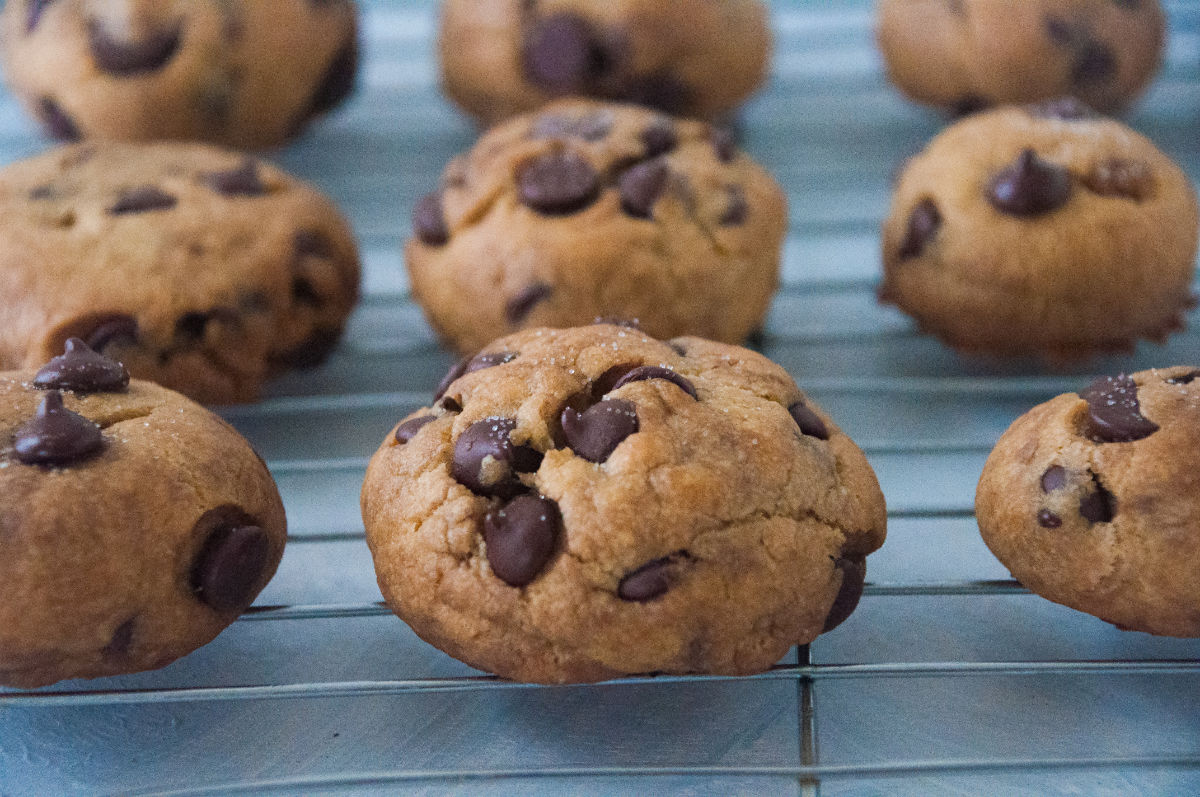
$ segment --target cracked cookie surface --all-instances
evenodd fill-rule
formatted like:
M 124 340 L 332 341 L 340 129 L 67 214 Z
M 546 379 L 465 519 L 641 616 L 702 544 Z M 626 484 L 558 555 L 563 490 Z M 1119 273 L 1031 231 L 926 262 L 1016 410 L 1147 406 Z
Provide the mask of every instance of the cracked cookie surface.
M 598 317 L 637 318 L 646 331 L 660 337 L 693 334 L 737 344 L 761 324 L 778 281 L 780 250 L 786 226 L 786 199 L 774 179 L 737 149 L 729 133 L 701 122 L 681 120 L 632 106 L 566 99 L 496 127 L 445 168 L 440 187 L 420 201 L 413 212 L 413 235 L 406 244 L 406 260 L 414 294 L 441 339 L 463 353 L 473 352 L 495 338 L 524 327 L 585 325 Z
M 204 145 L 175 143 L 143 144 L 74 144 L 4 168 L 0 180 L 0 368 L 34 367 L 59 352 L 72 335 L 121 360 L 135 377 L 150 379 L 208 404 L 255 400 L 266 377 L 287 368 L 317 364 L 335 344 L 358 295 L 359 255 L 349 227 L 332 203 L 313 189 L 262 161 Z
M 905 165 L 894 191 L 890 213 L 883 227 L 884 276 L 879 297 L 912 315 L 921 327 L 962 351 L 1002 355 L 1038 355 L 1050 361 L 1074 360 L 1097 352 L 1130 350 L 1138 339 L 1159 341 L 1184 326 L 1184 314 L 1191 306 L 1198 219 L 1195 189 L 1180 168 L 1149 141 L 1119 122 L 1096 116 L 1074 100 L 1062 100 L 1035 106 L 998 109 L 968 117 L 943 131 Z
M 311 120 L 339 104 L 353 89 L 358 60 L 356 5 L 348 0 L 111 0 L 11 0 L 3 11 L 4 59 L 8 82 L 29 110 L 54 138 L 142 141 L 164 139 L 204 140 L 240 148 L 274 147 L 300 132 Z
M 370 463 L 362 491 L 363 517 L 382 592 L 393 610 L 424 639 L 473 666 L 518 680 L 541 682 L 591 681 L 648 672 L 744 674 L 766 670 L 794 644 L 806 643 L 848 617 L 862 591 L 866 555 L 881 546 L 886 531 L 883 495 L 861 451 L 802 393 L 784 370 L 752 351 L 690 337 L 661 342 L 633 328 L 599 324 L 565 330 L 531 329 L 498 340 L 448 373 L 432 407 L 417 411 L 393 428 Z
M 553 99 L 569 95 L 636 103 L 677 115 L 713 120 L 731 112 L 764 81 L 771 47 L 767 8 L 760 0 L 623 0 L 617 3 L 594 0 L 449 0 L 442 5 L 439 39 L 439 53 L 443 90 L 462 108 L 486 126 L 538 107 Z
M 1139 95 L 1158 70 L 1164 45 L 1166 22 L 1159 0 L 882 0 L 877 9 L 877 37 L 891 81 L 913 100 L 963 114 L 997 104 L 1033 102 L 1069 95 L 1105 112 L 1119 111 Z
M 266 467 L 247 442 L 224 421 L 181 395 L 148 382 L 133 380 L 118 362 L 95 354 L 79 339 L 70 340 L 64 353 L 39 370 L 0 372 L 0 531 L 0 683 L 27 688 L 68 678 L 105 676 L 162 667 L 211 640 L 247 607 L 273 574 L 284 549 L 286 528 L 281 498 Z
M 1022 584 L 1039 595 L 1095 616 L 1124 629 L 1181 637 L 1200 637 L 1200 459 L 1200 368 L 1174 367 L 1099 379 L 1083 391 L 1061 395 L 1028 411 L 1004 433 L 985 465 L 976 496 L 976 511 L 984 542 Z

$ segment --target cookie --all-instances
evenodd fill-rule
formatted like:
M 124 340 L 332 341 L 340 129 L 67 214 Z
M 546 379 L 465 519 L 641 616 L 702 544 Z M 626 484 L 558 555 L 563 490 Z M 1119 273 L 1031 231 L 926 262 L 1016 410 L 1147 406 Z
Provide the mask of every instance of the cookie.
M 268 376 L 290 367 L 316 364 L 336 343 L 358 293 L 358 254 L 350 229 L 335 207 L 315 190 L 262 161 L 199 144 L 168 143 L 148 144 L 96 143 L 64 147 L 0 169 L 0 368 L 32 368 L 60 351 L 67 338 L 78 337 L 124 363 L 135 377 L 152 380 L 205 403 L 253 401 Z
M 0 683 L 29 689 L 67 678 L 107 676 L 162 667 L 211 640 L 243 611 L 271 578 L 283 552 L 286 530 L 283 506 L 268 469 L 246 441 L 221 419 L 175 392 L 130 377 L 119 363 L 96 353 L 78 338 L 67 341 L 65 351 L 38 370 L 0 372 L 0 536 Z
M 471 151 L 449 162 L 439 188 L 416 204 L 405 254 L 413 292 L 442 341 L 467 354 L 497 337 L 525 327 L 586 325 L 598 317 L 637 318 L 648 333 L 662 338 L 688 333 L 737 344 L 761 324 L 778 281 L 780 251 L 786 225 L 786 199 L 774 179 L 738 149 L 725 131 L 700 122 L 675 119 L 639 107 L 565 99 L 536 114 L 515 118 L 485 134 Z
M 432 407 L 418 410 L 392 429 L 369 464 L 362 492 L 363 518 L 380 585 L 390 607 L 424 639 L 472 666 L 520 681 L 583 682 L 649 672 L 744 674 L 768 669 L 793 645 L 808 642 L 848 617 L 862 592 L 866 555 L 883 544 L 886 508 L 873 472 L 854 443 L 802 393 L 784 370 L 753 351 L 690 337 L 661 342 L 633 328 L 602 324 L 561 330 L 531 329 L 500 339 L 447 374 Z
M 1157 0 L 885 0 L 877 8 L 877 37 L 890 80 L 912 100 L 963 114 L 996 104 L 1034 102 L 1070 95 L 1101 111 L 1116 112 L 1128 106 L 1145 88 L 1159 68 L 1165 41 L 1165 16 Z
M 1200 462 L 1200 368 L 1178 367 L 1102 378 L 1078 393 L 1063 394 L 1028 411 L 1007 430 L 987 460 L 976 495 L 977 518 L 985 543 L 1023 585 L 1043 597 L 1096 616 L 1123 629 L 1180 637 L 1200 637 Z
M 677 115 L 713 120 L 729 114 L 763 83 L 772 47 L 767 8 L 760 0 L 629 0 L 619 3 L 582 0 L 449 0 L 443 3 L 438 46 L 443 90 L 454 102 L 486 126 L 539 107 L 550 100 L 569 95 L 636 103 Z
M 913 316 L 922 328 L 963 351 L 1003 355 L 1036 354 L 1049 361 L 1071 360 L 1100 352 L 1129 350 L 1138 338 L 1160 341 L 1183 325 L 1183 313 L 1193 305 L 1191 290 L 1197 242 L 1197 206 L 1194 188 L 1184 172 L 1148 140 L 1118 122 L 1094 116 L 1075 101 L 1065 100 L 1036 106 L 1002 108 L 969 117 L 946 129 L 906 165 L 895 188 L 890 213 L 883 227 L 884 276 L 879 296 Z
M 358 60 L 356 5 L 349 0 L 218 0 L 99 2 L 80 0 L 11 0 L 3 10 L 4 62 L 9 84 L 23 103 L 54 138 L 138 141 L 165 139 L 201 140 L 244 149 L 275 146 L 299 133 L 314 118 L 339 105 L 353 90 Z

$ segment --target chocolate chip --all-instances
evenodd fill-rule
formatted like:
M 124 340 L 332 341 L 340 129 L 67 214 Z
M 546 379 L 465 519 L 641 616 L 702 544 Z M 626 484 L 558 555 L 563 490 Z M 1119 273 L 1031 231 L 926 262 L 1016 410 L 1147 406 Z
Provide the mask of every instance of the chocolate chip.
M 415 235 L 422 243 L 432 246 L 440 246 L 446 244 L 449 239 L 449 231 L 445 221 L 441 191 L 436 191 L 426 195 L 419 200 L 414 209 L 412 216 L 412 222 Z
M 748 212 L 748 207 L 743 188 L 739 185 L 726 185 L 727 199 L 726 207 L 717 221 L 720 226 L 739 226 L 745 222 Z
M 360 55 L 357 33 L 352 33 L 335 55 L 326 70 L 320 83 L 311 98 L 305 114 L 306 119 L 322 114 L 334 108 L 347 98 L 354 90 Z
M 1027 148 L 1022 151 L 1013 165 L 1008 166 L 995 177 L 988 186 L 987 195 L 992 205 L 1002 212 L 1016 216 L 1036 216 L 1050 212 L 1064 205 L 1070 197 L 1072 186 L 1070 173 L 1066 169 L 1040 159 L 1033 150 Z
M 1146 162 L 1123 159 L 1110 159 L 1095 165 L 1092 170 L 1081 178 L 1082 184 L 1090 191 L 1100 196 L 1124 198 L 1139 202 L 1150 196 L 1154 190 L 1154 175 Z
M 419 430 L 432 421 L 436 420 L 436 416 L 432 415 L 423 415 L 408 420 L 398 425 L 394 433 L 394 438 L 397 443 L 404 444 L 408 442 L 416 435 Z
M 307 337 L 291 348 L 280 352 L 273 352 L 268 356 L 272 366 L 291 369 L 312 368 L 324 362 L 337 346 L 340 340 L 342 331 L 340 327 L 317 327 L 313 328 Z
M 291 284 L 291 294 L 293 299 L 296 303 L 315 308 L 318 308 L 324 305 L 324 300 L 311 281 L 303 277 L 294 277 Z
M 60 391 L 52 390 L 44 395 L 33 418 L 18 429 L 14 439 L 14 448 L 17 459 L 25 465 L 65 465 L 77 462 L 98 453 L 104 443 L 100 427 L 86 418 L 65 408 Z
M 1115 497 L 1101 485 L 1098 479 L 1093 475 L 1093 480 L 1096 490 L 1083 496 L 1080 501 L 1079 508 L 1080 516 L 1092 523 L 1103 523 L 1110 522 L 1115 514 Z
M 1063 467 L 1055 465 L 1048 468 L 1043 474 L 1040 480 L 1040 485 L 1043 492 L 1048 493 L 1056 491 L 1066 486 L 1067 482 L 1067 472 Z
M 1075 121 L 1088 120 L 1100 118 L 1098 114 L 1077 98 L 1072 96 L 1065 96 L 1026 106 L 1028 111 L 1034 117 L 1067 121 Z
M 800 400 L 788 406 L 788 411 L 803 434 L 823 440 L 829 440 L 828 430 L 824 422 L 809 408 Z
M 666 163 L 658 158 L 637 164 L 623 173 L 618 180 L 618 190 L 622 208 L 625 213 L 635 218 L 652 218 L 654 206 L 666 188 L 669 171 Z
M 531 159 L 519 167 L 516 177 L 518 191 L 521 202 L 535 211 L 547 215 L 565 215 L 577 212 L 592 204 L 599 194 L 600 185 L 598 175 L 588 161 L 579 155 L 569 152 L 551 152 Z
M 221 525 L 209 535 L 194 563 L 190 575 L 190 587 L 198 599 L 219 612 L 240 611 L 250 604 L 269 563 L 271 546 L 268 536 L 260 527 L 253 525 Z
M 455 363 L 447 372 L 440 381 L 435 391 L 433 398 L 436 401 L 441 398 L 449 388 L 452 383 L 465 373 L 470 361 L 470 357 L 464 357 Z
M 542 282 L 536 282 L 526 287 L 506 303 L 505 310 L 505 316 L 509 325 L 516 325 L 525 320 L 539 302 L 543 301 L 552 295 L 553 291 L 551 286 Z
M 842 571 L 842 581 L 826 619 L 821 633 L 828 632 L 842 623 L 854 612 L 864 591 L 866 570 L 865 559 L 837 557 L 834 561 L 834 568 Z
M 312 229 L 303 229 L 296 232 L 293 238 L 293 244 L 296 254 L 301 257 L 308 256 L 326 259 L 333 258 L 335 251 L 332 241 L 321 231 Z
M 185 345 L 193 345 L 203 339 L 208 325 L 213 318 L 212 314 L 205 312 L 192 312 L 183 313 L 175 322 L 175 338 Z
M 656 109 L 678 116 L 686 115 L 687 110 L 693 105 L 694 93 L 689 86 L 679 78 L 669 73 L 657 73 L 625 79 L 621 93 L 626 101 Z
M 441 398 L 436 404 L 447 413 L 458 413 L 462 411 L 462 406 L 459 401 L 451 397 L 446 396 Z
M 600 110 L 577 117 L 567 117 L 556 114 L 544 114 L 534 121 L 530 133 L 533 138 L 577 138 L 587 141 L 599 141 L 606 137 L 611 130 L 613 122 L 612 114 L 607 110 Z
M 1072 68 L 1071 79 L 1073 85 L 1085 87 L 1108 82 L 1115 76 L 1117 69 L 1116 57 L 1112 49 L 1108 45 L 1092 40 L 1083 43 L 1075 57 Z
M 26 34 L 33 33 L 45 9 L 55 0 L 30 0 L 27 12 L 25 29 Z
M 49 97 L 41 97 L 38 103 L 39 118 L 48 133 L 53 139 L 70 142 L 81 140 L 82 136 L 78 126 L 56 101 Z
M 720 127 L 711 129 L 710 138 L 713 145 L 715 153 L 719 161 L 726 163 L 733 161 L 737 154 L 737 143 L 734 135 L 730 130 Z
M 687 553 L 683 551 L 651 561 L 628 573 L 619 582 L 617 594 L 622 600 L 636 602 L 646 602 L 662 596 L 672 587 L 675 580 L 677 566 L 684 560 L 691 559 Z
M 1200 375 L 1200 371 L 1193 371 L 1188 373 L 1166 379 L 1166 383 L 1174 385 L 1186 385 L 1191 383 Z
M 1059 528 L 1062 524 L 1062 519 L 1056 514 L 1048 510 L 1043 509 L 1038 512 L 1037 517 L 1038 525 L 1044 528 Z
M 136 618 L 130 618 L 119 625 L 114 631 L 109 641 L 101 650 L 101 655 L 106 658 L 113 659 L 127 656 L 132 643 Z
M 536 21 L 527 32 L 522 48 L 522 62 L 526 78 L 539 87 L 554 94 L 581 92 L 604 69 L 603 57 L 588 22 L 578 15 L 571 13 L 557 13 Z
M 36 373 L 33 382 L 34 386 L 40 389 L 72 390 L 78 392 L 118 392 L 126 389 L 130 376 L 122 364 L 94 351 L 81 338 L 73 337 L 67 340 L 63 354 L 53 358 Z
M 178 20 L 169 27 L 155 31 L 140 41 L 124 41 L 111 38 L 102 23 L 92 18 L 88 23 L 88 40 L 93 59 L 98 69 L 114 76 L 124 77 L 148 73 L 161 69 L 177 52 L 181 38 L 182 26 Z
M 541 453 L 527 446 L 515 446 L 509 438 L 516 425 L 516 420 L 509 418 L 492 417 L 472 424 L 456 439 L 451 465 L 451 473 L 456 480 L 477 494 L 505 498 L 510 498 L 526 490 L 514 474 L 518 472 L 534 472 L 539 467 L 542 457 Z
M 108 213 L 112 215 L 119 215 L 171 209 L 177 204 L 177 198 L 151 185 L 146 185 L 124 191 L 118 198 L 115 204 L 108 209 Z
M 228 170 L 209 173 L 203 176 L 204 182 L 219 194 L 229 197 L 255 197 L 265 195 L 268 191 L 259 176 L 257 162 L 252 158 L 246 157 L 238 166 Z
M 956 118 L 961 118 L 976 113 L 989 107 L 991 104 L 986 98 L 973 94 L 967 94 L 954 101 L 951 105 L 950 112 L 952 117 Z
M 466 366 L 465 373 L 470 373 L 510 362 L 515 359 L 518 355 L 517 353 L 505 351 L 506 352 L 497 352 L 480 354 L 471 359 Z
M 635 405 L 631 402 L 620 399 L 598 401 L 581 413 L 569 405 L 563 408 L 560 418 L 561 425 L 567 445 L 580 457 L 594 463 L 603 463 L 623 440 L 638 431 L 639 423 Z
M 536 578 L 552 555 L 562 528 L 561 514 L 555 502 L 542 496 L 519 495 L 500 508 L 491 510 L 485 515 L 483 533 L 488 561 L 494 573 L 508 585 L 516 587 L 527 585 Z
M 1047 35 L 1053 43 L 1059 46 L 1070 46 L 1075 40 L 1075 28 L 1065 20 L 1059 17 L 1047 16 L 1044 20 L 1044 25 Z
M 641 132 L 641 139 L 646 151 L 646 158 L 654 158 L 672 151 L 678 146 L 678 136 L 672 120 L 659 118 L 649 125 Z
M 123 346 L 137 343 L 139 329 L 137 321 L 129 316 L 117 316 L 105 320 L 98 324 L 85 338 L 87 345 L 96 352 L 102 352 L 112 345 Z
M 900 259 L 919 256 L 936 235 L 942 223 L 942 217 L 935 202 L 929 198 L 924 198 L 915 207 L 909 217 L 906 235 L 898 253 Z
M 627 372 L 616 381 L 612 388 L 614 390 L 632 382 L 655 379 L 660 379 L 668 381 L 676 385 L 685 391 L 693 398 L 698 400 L 698 395 L 692 383 L 686 378 L 674 371 L 660 366 L 638 366 Z
M 1102 377 L 1080 392 L 1080 397 L 1088 403 L 1087 421 L 1084 434 L 1096 443 L 1114 443 L 1135 441 L 1146 437 L 1158 430 L 1159 426 L 1141 415 L 1137 394 L 1138 387 L 1132 379 L 1123 374 L 1116 377 Z

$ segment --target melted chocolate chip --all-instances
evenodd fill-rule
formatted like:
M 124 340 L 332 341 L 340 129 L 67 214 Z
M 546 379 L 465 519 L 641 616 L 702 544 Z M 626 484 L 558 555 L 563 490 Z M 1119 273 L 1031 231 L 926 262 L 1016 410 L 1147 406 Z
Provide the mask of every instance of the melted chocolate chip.
M 1095 490 L 1083 496 L 1080 501 L 1079 508 L 1080 516 L 1092 523 L 1103 523 L 1110 522 L 1115 514 L 1115 497 L 1105 488 L 1100 483 L 1098 479 L 1093 475 Z
M 658 158 L 637 164 L 623 173 L 618 180 L 618 190 L 623 211 L 631 217 L 647 219 L 652 217 L 654 207 L 666 188 L 669 171 L 666 163 Z
M 405 421 L 398 425 L 394 433 L 394 438 L 397 443 L 404 444 L 408 442 L 416 435 L 419 430 L 432 421 L 436 420 L 436 416 L 432 415 L 423 415 Z
M 53 139 L 70 142 L 81 140 L 82 136 L 79 128 L 72 118 L 67 114 L 55 100 L 49 97 L 41 97 L 38 103 L 38 116 L 47 132 Z
M 60 466 L 76 463 L 98 453 L 104 443 L 100 427 L 86 418 L 65 408 L 59 391 L 51 390 L 42 399 L 33 418 L 17 430 L 13 443 L 16 457 L 23 464 Z
M 515 446 L 509 436 L 516 426 L 515 419 L 492 417 L 475 423 L 465 429 L 455 443 L 450 472 L 456 480 L 477 494 L 505 498 L 512 498 L 526 489 L 516 477 L 517 472 L 535 472 L 541 463 L 542 454 L 527 446 Z
M 651 561 L 628 573 L 619 582 L 617 594 L 622 600 L 634 602 L 646 602 L 662 596 L 670 589 L 674 582 L 678 564 L 691 558 L 685 551 L 677 553 Z
M 119 392 L 127 387 L 130 376 L 122 364 L 94 351 L 81 338 L 73 337 L 66 341 L 64 354 L 54 357 L 35 374 L 33 385 L 40 389 L 72 390 L 78 392 Z
M 1117 69 L 1116 57 L 1111 46 L 1089 39 L 1080 46 L 1073 63 L 1071 77 L 1071 84 L 1082 87 L 1091 86 L 1109 82 L 1115 76 Z
M 929 198 L 924 198 L 915 207 L 909 217 L 906 234 L 898 253 L 899 257 L 903 259 L 921 255 L 925 248 L 936 235 L 942 223 L 942 217 L 935 202 Z
M 266 194 L 267 190 L 259 176 L 257 162 L 252 158 L 246 157 L 238 166 L 228 170 L 209 173 L 204 176 L 204 181 L 208 186 L 221 195 L 229 197 L 258 197 Z
M 1040 480 L 1040 485 L 1043 492 L 1048 493 L 1056 491 L 1066 486 L 1067 482 L 1067 472 L 1063 467 L 1055 465 L 1048 468 L 1043 474 Z
M 580 92 L 606 69 L 605 57 L 587 21 L 574 13 L 557 13 L 536 21 L 527 32 L 522 49 L 522 62 L 526 78 L 539 87 L 553 94 Z
M 579 457 L 594 463 L 603 463 L 623 440 L 638 431 L 639 423 L 635 405 L 631 402 L 620 399 L 611 399 L 598 402 L 581 412 L 568 405 L 561 412 L 560 421 L 566 443 Z
M 432 246 L 441 246 L 447 243 L 449 239 L 449 230 L 445 221 L 442 197 L 441 191 L 435 191 L 426 195 L 419 200 L 414 209 L 412 216 L 412 222 L 415 235 L 422 243 Z
M 140 41 L 124 41 L 111 38 L 104 25 L 93 18 L 88 24 L 88 40 L 93 59 L 98 69 L 113 76 L 125 77 L 157 71 L 166 65 L 176 53 L 180 43 L 182 26 L 179 21 L 168 27 L 155 31 Z
M 256 594 L 259 583 L 268 567 L 271 549 L 270 541 L 263 529 L 254 525 L 221 525 L 209 535 L 194 563 L 190 575 L 190 587 L 198 599 L 219 612 L 240 611 L 250 604 Z
M 809 408 L 800 400 L 788 406 L 788 411 L 803 434 L 823 440 L 829 440 L 828 430 L 824 422 Z
M 127 656 L 133 640 L 136 618 L 130 618 L 119 625 L 114 631 L 109 641 L 101 650 L 101 655 L 106 658 L 117 659 Z
M 354 90 L 360 55 L 357 34 L 352 33 L 330 62 L 320 83 L 311 98 L 305 115 L 305 119 L 322 114 L 334 108 L 347 98 Z
M 552 152 L 531 159 L 519 167 L 516 177 L 518 192 L 521 202 L 532 209 L 545 215 L 567 215 L 580 211 L 593 203 L 599 194 L 600 185 L 598 175 L 588 161 L 579 155 L 569 152 Z
M 517 325 L 526 319 L 536 305 L 552 295 L 553 291 L 551 286 L 542 282 L 536 282 L 526 287 L 506 303 L 505 310 L 506 321 L 511 325 Z
M 137 342 L 139 329 L 137 321 L 129 316 L 118 316 L 101 321 L 86 337 L 86 343 L 93 350 L 101 353 L 111 346 L 126 346 Z
M 1087 437 L 1095 442 L 1106 443 L 1130 442 L 1144 438 L 1157 431 L 1159 426 L 1141 415 L 1137 394 L 1138 387 L 1131 378 L 1122 374 L 1116 377 L 1103 377 L 1095 381 L 1079 394 L 1088 404 L 1087 421 L 1084 432 Z
M 1026 106 L 1029 112 L 1034 117 L 1070 121 L 1088 120 L 1100 118 L 1098 114 L 1080 100 L 1072 96 L 1065 96 Z
M 542 496 L 519 495 L 500 508 L 491 510 L 485 515 L 483 532 L 488 562 L 495 574 L 508 585 L 516 587 L 527 585 L 535 579 L 552 555 L 562 528 L 561 514 L 555 502 Z
M 641 134 L 641 139 L 646 149 L 646 158 L 654 158 L 672 151 L 678 146 L 678 136 L 673 123 L 670 119 L 657 119 L 644 129 Z
M 1174 385 L 1186 385 L 1191 383 L 1200 375 L 1200 371 L 1193 371 L 1188 373 L 1166 379 L 1166 383 Z
M 41 17 L 45 10 L 54 0 L 30 0 L 27 12 L 25 30 L 26 34 L 32 33 L 39 22 Z
M 839 557 L 833 561 L 834 568 L 842 571 L 841 584 L 823 626 L 822 633 L 828 632 L 846 620 L 855 610 L 864 591 L 866 570 L 865 559 Z
M 710 139 L 713 145 L 715 153 L 719 161 L 726 163 L 732 162 L 737 155 L 737 144 L 734 134 L 728 129 L 719 127 L 711 130 Z
M 465 373 L 470 361 L 470 357 L 464 357 L 455 363 L 447 372 L 439 382 L 433 397 L 434 401 L 441 399 L 452 383 Z
M 1064 205 L 1069 199 L 1072 188 L 1071 174 L 1065 169 L 1043 160 L 1031 149 L 1024 149 L 1015 162 L 1000 172 L 991 182 L 987 191 L 988 199 L 994 207 L 1002 212 L 1016 216 L 1036 216 L 1051 212 Z
M 115 203 L 108 209 L 108 213 L 112 215 L 132 214 L 171 209 L 177 204 L 177 198 L 152 185 L 147 185 L 127 190 L 120 195 Z
M 720 226 L 741 226 L 745 221 L 748 214 L 748 206 L 743 188 L 739 185 L 726 185 L 727 199 L 726 207 L 717 221 Z
M 470 373 L 510 362 L 515 359 L 518 355 L 517 353 L 505 351 L 506 352 L 497 352 L 480 354 L 471 359 L 466 366 L 465 373 Z
M 693 398 L 698 400 L 698 395 L 692 383 L 686 378 L 674 371 L 660 366 L 637 366 L 620 377 L 611 388 L 614 390 L 632 382 L 656 379 L 666 380 L 681 388 Z

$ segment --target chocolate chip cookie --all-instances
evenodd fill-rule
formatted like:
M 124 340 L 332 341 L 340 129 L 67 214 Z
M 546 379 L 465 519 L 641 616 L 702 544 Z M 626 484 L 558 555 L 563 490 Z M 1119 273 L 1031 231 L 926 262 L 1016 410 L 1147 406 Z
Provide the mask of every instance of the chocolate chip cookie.
M 0 368 L 31 368 L 55 354 L 73 335 L 123 362 L 135 377 L 153 380 L 206 403 L 253 401 L 267 376 L 289 367 L 316 364 L 335 344 L 358 295 L 358 253 L 350 229 L 335 207 L 319 193 L 262 161 L 199 144 L 168 143 L 146 144 L 101 143 L 70 145 L 0 170 Z
M 638 107 L 565 99 L 536 114 L 515 118 L 487 133 L 470 152 L 449 162 L 438 189 L 417 203 L 406 258 L 414 294 L 442 341 L 468 354 L 497 337 L 523 327 L 586 324 L 598 317 L 637 318 L 648 333 L 663 337 L 689 333 L 737 344 L 760 325 L 778 281 L 780 250 L 786 226 L 785 196 L 774 180 L 736 147 L 729 133 L 701 122 L 680 120 Z
M 848 617 L 862 592 L 866 555 L 883 544 L 885 505 L 873 472 L 860 451 L 778 366 L 753 351 L 690 337 L 661 342 L 631 327 L 600 324 L 568 329 L 531 329 L 502 338 L 448 373 L 432 406 L 415 412 L 391 430 L 369 465 L 362 493 L 363 517 L 382 592 L 392 609 L 428 641 L 472 666 L 525 682 L 580 682 L 648 672 L 745 674 L 765 670 L 796 643 L 806 643 Z
M 4 60 L 8 81 L 19 98 L 53 136 L 60 139 L 146 140 L 167 139 L 202 140 L 242 148 L 274 147 L 300 132 L 311 120 L 338 105 L 353 89 L 358 59 L 356 5 L 350 0 L 131 0 L 96 2 L 81 0 L 9 0 L 3 12 Z
M 286 526 L 281 500 L 268 470 L 246 441 L 221 419 L 175 392 L 130 377 L 120 364 L 91 350 L 81 339 L 68 339 L 64 352 L 36 371 L 0 372 L 0 546 L 0 683 L 26 688 L 70 678 L 103 676 L 162 667 L 211 640 L 248 606 L 274 573 L 285 546 Z
M 1023 585 L 1046 598 L 1096 616 L 1123 629 L 1180 637 L 1200 637 L 1200 468 L 1200 368 L 1178 367 L 1098 379 L 1084 390 L 1059 396 L 1023 414 L 1001 438 L 983 470 L 976 498 L 976 512 L 985 543 Z
M 1165 17 L 1157 0 L 889 0 L 882 0 L 878 7 L 877 36 L 891 81 L 913 100 L 965 114 L 995 104 L 1033 102 L 1069 95 L 1105 112 L 1119 111 L 1137 97 L 1157 72 L 1164 47 Z
M 760 0 L 629 0 L 619 3 L 596 0 L 450 0 L 443 2 L 439 46 L 443 90 L 455 102 L 485 125 L 537 108 L 552 99 L 568 95 L 583 96 L 641 104 L 673 114 L 711 120 L 719 118 L 738 106 L 764 81 L 771 45 L 767 8 Z
M 923 328 L 963 351 L 1005 355 L 1034 354 L 1050 361 L 1070 360 L 1099 352 L 1127 350 L 1140 338 L 1160 341 L 1183 325 L 1183 313 L 1193 305 L 1191 290 L 1197 242 L 1197 207 L 1194 187 L 1182 170 L 1145 138 L 1116 121 L 1097 117 L 1072 99 L 1034 106 L 1003 108 L 969 117 L 946 129 L 906 165 L 898 181 L 883 232 L 884 277 L 879 296 L 913 316 Z

